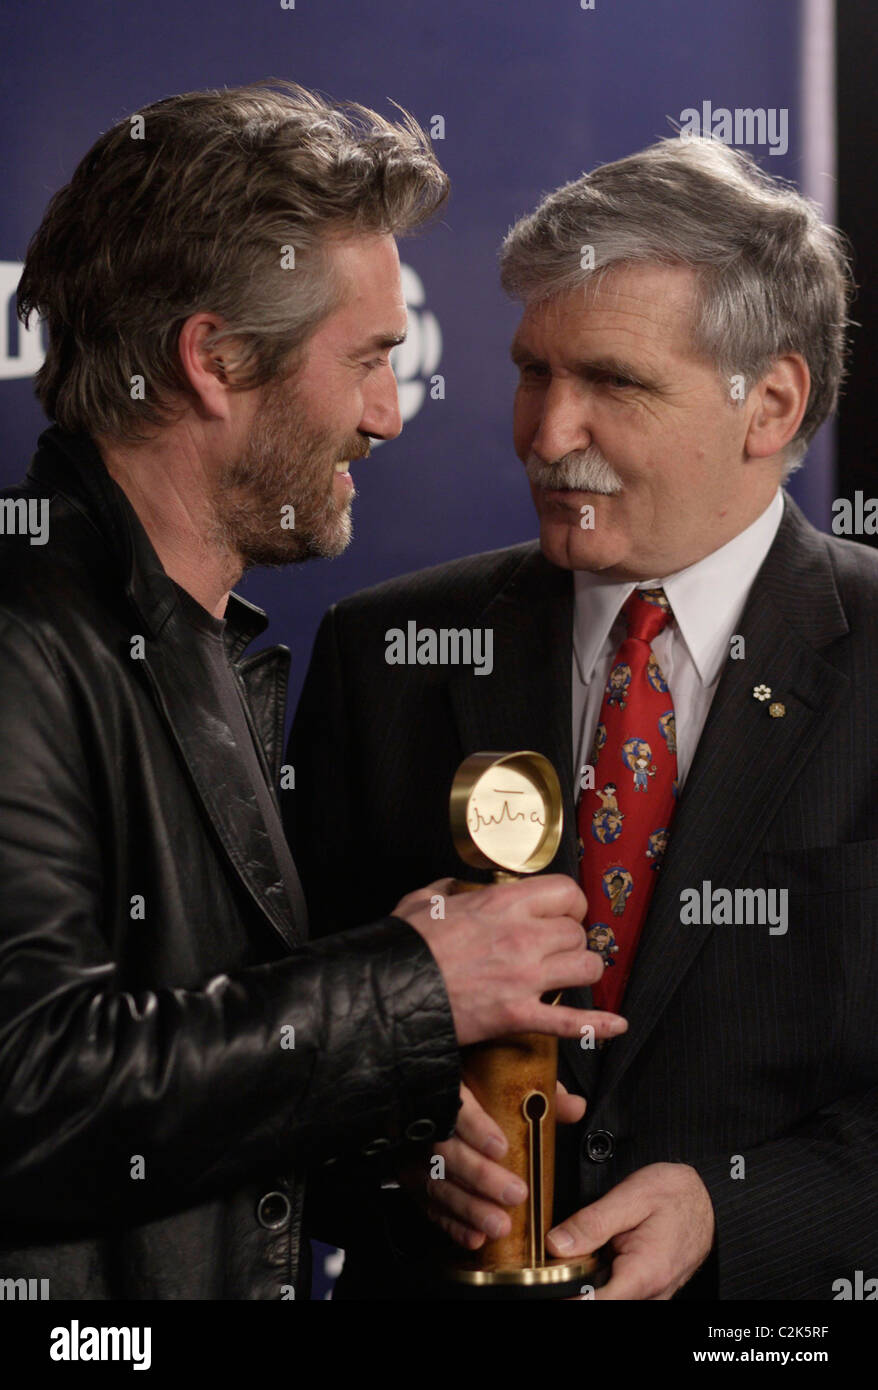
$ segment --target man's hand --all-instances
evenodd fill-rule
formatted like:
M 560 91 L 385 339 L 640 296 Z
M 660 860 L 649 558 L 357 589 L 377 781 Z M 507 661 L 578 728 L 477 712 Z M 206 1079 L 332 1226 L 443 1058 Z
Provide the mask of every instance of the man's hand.
M 711 1251 L 716 1230 L 711 1197 L 697 1172 L 691 1166 L 677 1163 L 656 1163 L 636 1171 L 598 1200 L 574 1214 L 546 1235 L 551 1254 L 568 1258 L 592 1253 L 607 1243 L 614 1254 L 611 1279 L 594 1294 L 595 1299 L 628 1300 L 667 1300 L 692 1277 Z
M 425 1203 L 426 1214 L 434 1220 L 459 1244 L 470 1251 L 480 1248 L 488 1236 L 495 1239 L 507 1235 L 512 1226 L 504 1207 L 519 1205 L 527 1196 L 527 1186 L 501 1164 L 508 1147 L 503 1132 L 478 1103 L 468 1087 L 461 1085 L 462 1104 L 452 1138 L 435 1146 L 435 1153 L 444 1158 L 445 1178 L 432 1178 L 430 1161 L 410 1166 L 400 1173 L 401 1183 L 415 1199 Z M 562 1123 L 576 1123 L 585 1113 L 585 1099 L 572 1095 L 558 1082 L 556 1108 L 557 1120 Z
M 543 993 L 595 984 L 605 969 L 598 954 L 589 950 L 582 924 L 588 904 L 579 886 L 566 876 L 553 873 L 457 894 L 451 892 L 452 879 L 444 879 L 406 896 L 394 910 L 394 915 L 405 919 L 424 938 L 441 970 L 450 1002 L 458 1041 L 461 1046 L 511 1033 L 536 1032 L 570 1038 L 580 1038 L 587 1026 L 594 1027 L 594 1036 L 603 1040 L 624 1031 L 625 1024 L 617 1015 L 541 1003 Z M 442 917 L 436 917 L 437 898 L 441 903 Z

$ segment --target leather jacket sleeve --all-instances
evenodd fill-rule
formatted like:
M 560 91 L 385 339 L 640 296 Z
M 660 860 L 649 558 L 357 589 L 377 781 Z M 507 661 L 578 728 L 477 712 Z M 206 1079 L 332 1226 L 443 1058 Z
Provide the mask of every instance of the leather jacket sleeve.
M 102 775 L 83 738 L 82 702 L 96 698 L 64 678 L 44 640 L 0 612 L 0 717 L 0 1209 L 6 1221 L 35 1208 L 47 1222 L 93 1220 L 96 1209 L 112 1217 L 171 1202 L 191 1203 L 255 1172 L 325 1160 L 373 1145 L 400 1148 L 434 1128 L 438 1140 L 450 1133 L 458 1106 L 459 1060 L 451 1013 L 440 971 L 421 937 L 406 923 L 394 917 L 296 949 L 285 959 L 208 979 L 198 988 L 122 989 L 113 944 L 133 924 L 103 919 L 102 882 L 108 872 L 92 778 Z M 294 1027 L 294 1047 L 283 1046 L 284 1028 Z

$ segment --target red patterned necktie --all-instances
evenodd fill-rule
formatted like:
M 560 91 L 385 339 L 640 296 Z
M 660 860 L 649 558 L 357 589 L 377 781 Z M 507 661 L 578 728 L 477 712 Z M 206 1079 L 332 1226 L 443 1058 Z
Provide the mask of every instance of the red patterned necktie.
M 613 658 L 590 759 L 595 771 L 595 788 L 582 790 L 578 810 L 580 845 L 580 881 L 588 900 L 587 927 L 590 948 L 600 953 L 607 967 L 601 980 L 592 990 L 596 1008 L 617 1011 L 624 993 L 666 845 L 677 796 L 676 719 L 669 689 L 650 644 L 673 617 L 665 593 L 661 588 L 634 590 L 622 609 L 629 632 Z

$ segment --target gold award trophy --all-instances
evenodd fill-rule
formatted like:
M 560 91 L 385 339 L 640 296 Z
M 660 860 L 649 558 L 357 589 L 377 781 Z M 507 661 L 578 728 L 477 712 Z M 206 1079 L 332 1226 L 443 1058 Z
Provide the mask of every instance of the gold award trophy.
M 522 1179 L 529 1189 L 526 1202 L 508 1211 L 513 1226 L 508 1236 L 487 1240 L 482 1248 L 446 1272 L 464 1296 L 562 1298 L 578 1294 L 581 1286 L 599 1268 L 596 1256 L 561 1261 L 545 1254 L 545 1236 L 552 1223 L 554 1180 L 557 1037 L 533 1033 L 517 1034 L 471 1046 L 464 1053 L 463 1078 L 481 1105 L 504 1131 L 509 1147 L 502 1164 Z M 459 766 L 450 793 L 451 830 L 459 856 L 472 867 L 494 869 L 494 882 L 512 881 L 545 868 L 555 856 L 562 834 L 563 810 L 560 784 L 552 763 L 536 752 L 525 751 L 508 754 L 490 752 L 471 755 Z M 452 891 L 469 891 L 485 886 L 456 880 Z

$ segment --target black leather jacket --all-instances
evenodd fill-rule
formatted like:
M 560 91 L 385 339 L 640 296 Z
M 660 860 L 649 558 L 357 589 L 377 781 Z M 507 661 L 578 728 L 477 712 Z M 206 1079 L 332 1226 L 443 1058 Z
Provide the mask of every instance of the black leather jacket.
M 200 673 L 175 591 L 133 510 L 87 436 L 69 436 L 54 426 L 43 434 L 25 482 L 5 499 L 50 499 L 48 544 L 8 534 L 25 510 L 6 507 L 0 549 L 0 1277 L 49 1278 L 51 1298 L 277 1299 L 308 1296 L 302 1220 L 304 1169 L 382 1151 L 393 1159 L 451 1131 L 458 1104 L 459 1058 L 443 977 L 418 933 L 396 917 L 308 945 L 301 918 L 284 893 L 263 821 L 220 708 Z M 243 659 L 244 649 L 268 624 L 264 613 L 232 593 L 225 635 L 275 785 L 279 776 L 289 650 L 277 646 Z

